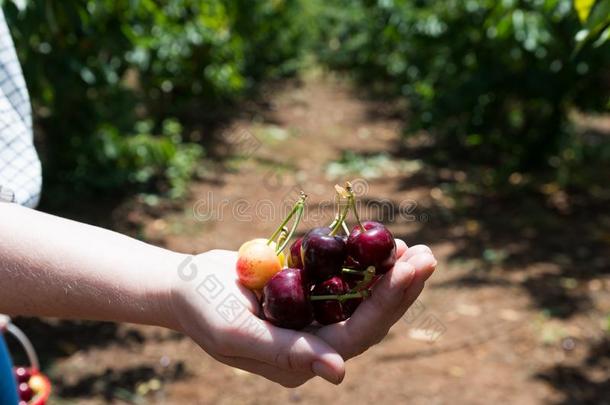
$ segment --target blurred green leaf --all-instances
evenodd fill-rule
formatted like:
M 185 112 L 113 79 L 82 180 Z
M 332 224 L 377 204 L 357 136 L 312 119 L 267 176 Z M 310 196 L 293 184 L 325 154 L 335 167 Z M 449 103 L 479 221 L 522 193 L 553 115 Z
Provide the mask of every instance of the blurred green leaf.
M 610 62 L 610 49 L 606 40 L 592 41 L 589 30 L 584 31 L 572 0 L 516 1 L 473 0 L 469 1 L 419 1 L 397 0 L 386 2 L 358 0 L 339 0 L 334 7 L 323 5 L 318 22 L 324 39 L 316 51 L 322 61 L 333 68 L 351 72 L 366 88 L 378 88 L 388 95 L 404 98 L 408 107 L 407 134 L 426 132 L 434 142 L 436 153 L 430 160 L 443 167 L 463 162 L 493 171 L 486 178 L 486 184 L 505 186 L 512 172 L 530 173 L 548 169 L 554 171 L 553 175 L 567 182 L 574 182 L 573 168 L 595 156 L 602 157 L 602 148 L 584 146 L 571 125 L 569 111 L 606 111 L 608 103 L 607 86 L 603 85 Z M 609 16 L 606 6 L 610 0 L 600 0 L 592 6 L 585 24 L 596 24 Z M 551 159 L 567 150 L 574 151 L 574 159 Z
M 580 21 L 584 24 L 587 20 L 589 15 L 592 8 L 595 3 L 595 0 L 574 0 L 574 6 L 578 14 Z
M 44 168 L 47 190 L 56 186 L 81 191 L 128 189 L 177 195 L 184 191 L 202 150 L 200 146 L 188 143 L 184 133 L 187 127 L 201 124 L 203 110 L 208 114 L 238 101 L 265 79 L 295 72 L 311 28 L 302 13 L 304 3 L 300 0 L 257 2 L 242 0 L 173 0 L 162 2 L 147 0 L 127 1 L 87 0 L 21 2 L 13 0 L 1 3 L 15 42 L 33 104 L 40 139 L 44 141 Z

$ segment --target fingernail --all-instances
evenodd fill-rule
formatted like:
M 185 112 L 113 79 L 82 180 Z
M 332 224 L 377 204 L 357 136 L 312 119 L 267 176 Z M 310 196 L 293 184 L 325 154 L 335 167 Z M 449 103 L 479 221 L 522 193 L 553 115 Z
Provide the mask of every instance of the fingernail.
M 314 361 L 312 364 L 312 371 L 318 376 L 336 385 L 340 384 L 344 376 L 338 376 L 335 372 L 330 366 L 325 363 L 321 361 Z

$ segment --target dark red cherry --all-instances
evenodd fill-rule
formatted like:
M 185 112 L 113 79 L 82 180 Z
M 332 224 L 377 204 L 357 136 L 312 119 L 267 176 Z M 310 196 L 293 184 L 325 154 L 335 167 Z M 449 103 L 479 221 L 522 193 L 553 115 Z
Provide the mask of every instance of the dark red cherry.
M 312 301 L 315 319 L 321 324 L 326 325 L 343 321 L 349 318 L 353 313 L 362 300 L 362 298 L 355 298 L 341 301 L 335 299 L 323 300 L 318 300 Z M 315 286 L 311 295 L 341 295 L 347 293 L 350 288 L 347 283 L 340 276 L 335 276 Z
M 361 266 L 350 256 L 349 256 L 345 259 L 344 266 L 342 267 L 346 268 L 355 269 L 360 269 Z M 347 245 L 347 239 L 346 241 L 346 247 Z
M 364 230 L 357 226 L 352 230 L 347 242 L 347 249 L 349 257 L 363 270 L 371 266 L 375 267 L 376 274 L 383 274 L 390 270 L 394 265 L 396 260 L 396 246 L 394 238 L 390 231 L 382 224 L 374 221 L 365 221 L 363 224 Z
M 24 382 L 25 383 L 20 383 L 18 386 L 18 392 L 20 400 L 28 402 L 32 399 L 34 394 L 32 389 L 30 388 L 28 384 Z
M 14 372 L 16 379 L 19 384 L 22 383 L 26 383 L 30 380 L 31 376 L 31 373 L 29 369 L 25 367 L 15 367 Z
M 289 267 L 303 269 L 303 265 L 301 253 L 301 247 L 303 238 L 299 238 L 294 241 L 290 247 L 289 252 L 287 263 Z
M 309 299 L 309 290 L 303 277 L 302 270 L 294 268 L 285 268 L 273 276 L 263 289 L 263 311 L 266 319 L 275 325 L 280 327 L 298 330 L 310 324 L 313 320 L 313 315 L 311 303 Z
M 307 275 L 313 283 L 324 281 L 336 275 L 339 275 L 346 257 L 346 244 L 341 236 L 324 233 L 329 228 L 315 228 L 304 236 L 301 249 L 304 269 Z

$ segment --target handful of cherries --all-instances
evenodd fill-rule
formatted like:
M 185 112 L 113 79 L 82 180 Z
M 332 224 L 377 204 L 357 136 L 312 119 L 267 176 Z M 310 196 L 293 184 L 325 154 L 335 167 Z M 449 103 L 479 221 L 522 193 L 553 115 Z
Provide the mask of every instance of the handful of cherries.
M 302 238 L 297 239 L 290 245 L 287 261 L 283 253 L 302 218 L 306 197 L 303 193 L 283 222 L 269 239 L 256 239 L 246 242 L 239 249 L 236 267 L 240 283 L 261 295 L 264 318 L 277 326 L 299 330 L 315 321 L 324 325 L 340 322 L 349 318 L 363 300 L 370 296 L 370 288 L 377 278 L 391 269 L 396 262 L 396 245 L 393 235 L 382 223 L 371 221 L 361 222 L 356 207 L 354 194 L 349 181 L 345 187 L 335 186 L 341 202 L 345 201 L 336 218 L 328 227 L 311 228 Z M 350 210 L 354 214 L 357 224 L 350 232 L 345 222 Z M 296 216 L 290 231 L 285 226 Z

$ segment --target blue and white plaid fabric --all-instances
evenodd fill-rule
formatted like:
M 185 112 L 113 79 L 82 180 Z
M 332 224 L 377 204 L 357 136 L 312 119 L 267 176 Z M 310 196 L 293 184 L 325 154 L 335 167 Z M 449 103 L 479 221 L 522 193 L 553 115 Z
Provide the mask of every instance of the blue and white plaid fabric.
M 0 201 L 14 202 L 31 207 L 36 206 L 39 200 L 41 188 L 41 167 L 39 159 L 33 144 L 32 115 L 29 97 L 22 72 L 4 16 L 0 8 Z
M 39 200 L 41 188 L 41 166 L 33 144 L 32 119 L 30 102 L 23 76 L 5 20 L 2 10 L 0 8 L 0 202 L 14 202 L 31 207 L 36 206 Z M 8 318 L 0 314 L 0 404 L 17 404 L 18 398 L 10 357 L 2 335 L 3 330 L 6 325 Z

